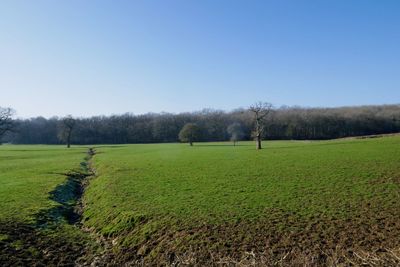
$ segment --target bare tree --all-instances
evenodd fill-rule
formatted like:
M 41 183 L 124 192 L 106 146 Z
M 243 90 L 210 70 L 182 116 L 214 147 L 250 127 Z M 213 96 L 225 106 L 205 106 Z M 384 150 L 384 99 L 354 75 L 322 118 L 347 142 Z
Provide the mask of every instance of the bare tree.
M 236 122 L 228 126 L 227 131 L 230 136 L 230 140 L 233 141 L 234 147 L 236 144 L 236 142 L 242 139 L 244 135 L 243 130 L 241 124 Z
M 8 132 L 13 130 L 14 126 L 13 120 L 12 118 L 14 114 L 15 113 L 13 109 L 9 108 L 4 108 L 0 107 L 0 145 L 1 143 L 1 138 Z
M 68 116 L 62 119 L 58 135 L 59 139 L 67 144 L 67 148 L 70 148 L 72 131 L 73 131 L 74 127 L 75 127 L 76 121 L 71 115 Z
M 255 137 L 256 143 L 256 149 L 260 149 L 262 148 L 261 144 L 262 136 L 264 131 L 265 125 L 265 120 L 268 115 L 272 110 L 273 107 L 272 104 L 265 102 L 258 102 L 251 106 L 250 105 L 249 111 L 253 113 L 254 117 L 254 127 L 253 136 Z

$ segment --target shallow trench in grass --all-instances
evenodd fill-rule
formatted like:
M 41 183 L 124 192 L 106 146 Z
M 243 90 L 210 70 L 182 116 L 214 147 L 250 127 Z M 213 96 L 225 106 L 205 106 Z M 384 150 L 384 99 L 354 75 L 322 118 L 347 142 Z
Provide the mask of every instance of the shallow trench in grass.
M 96 260 L 96 255 L 100 250 L 100 245 L 91 234 L 83 230 L 81 223 L 82 206 L 81 202 L 81 198 L 88 181 L 88 177 L 92 176 L 93 172 L 90 166 L 90 161 L 96 152 L 93 148 L 89 148 L 86 156 L 79 169 L 73 170 L 62 174 L 67 177 L 65 182 L 57 186 L 50 194 L 49 198 L 59 204 L 47 209 L 39 211 L 34 217 L 34 223 L 25 223 L 10 221 L 4 222 L 0 222 L 0 266 L 33 266 L 60 265 L 65 266 L 88 265 Z
M 90 161 L 96 152 L 93 148 L 89 148 L 84 161 L 80 163 L 80 169 L 76 170 L 72 170 L 66 173 L 63 173 L 67 178 L 65 183 L 58 185 L 50 194 L 50 199 L 58 203 L 59 205 L 39 212 L 36 216 L 36 222 L 38 227 L 42 228 L 52 224 L 56 224 L 64 221 L 71 225 L 80 223 L 82 211 L 81 200 L 87 178 L 93 175 L 93 172 L 90 166 Z

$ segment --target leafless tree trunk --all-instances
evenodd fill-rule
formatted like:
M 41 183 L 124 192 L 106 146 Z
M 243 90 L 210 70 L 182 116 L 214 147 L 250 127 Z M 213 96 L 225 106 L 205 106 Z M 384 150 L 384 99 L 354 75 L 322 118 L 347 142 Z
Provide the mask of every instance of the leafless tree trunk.
M 70 128 L 69 130 L 68 128 L 67 139 L 67 148 L 70 148 L 70 142 L 71 138 L 72 128 Z
M 269 103 L 263 102 L 258 102 L 251 106 L 250 106 L 249 110 L 254 114 L 254 122 L 255 124 L 253 133 L 256 141 L 256 149 L 262 149 L 262 143 L 261 145 L 263 131 L 264 131 L 265 124 L 265 120 L 268 115 L 271 111 L 273 106 Z

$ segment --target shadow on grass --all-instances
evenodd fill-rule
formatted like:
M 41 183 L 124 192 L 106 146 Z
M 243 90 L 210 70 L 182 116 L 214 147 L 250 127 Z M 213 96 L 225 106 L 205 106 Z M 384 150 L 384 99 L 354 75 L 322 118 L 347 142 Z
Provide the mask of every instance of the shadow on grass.
M 236 144 L 236 146 L 235 146 L 232 144 L 208 144 L 194 143 L 193 147 L 251 147 L 256 145 L 250 144 Z
M 36 216 L 36 223 L 38 227 L 43 228 L 56 225 L 63 222 L 67 222 L 69 224 L 74 224 L 80 221 L 81 216 L 76 210 L 77 201 L 81 198 L 83 191 L 82 186 L 82 182 L 89 174 L 78 172 L 72 172 L 67 174 L 67 180 L 62 184 L 57 186 L 54 190 L 50 192 L 50 199 L 60 204 L 45 210 L 40 211 Z
M 42 210 L 35 215 L 35 222 L 31 223 L 26 222 L 0 221 L 0 266 L 88 266 L 93 262 L 97 250 L 97 246 L 90 236 L 78 227 L 81 217 L 78 204 L 83 192 L 83 184 L 85 177 L 92 175 L 88 167 L 88 162 L 95 152 L 93 149 L 89 149 L 88 154 L 85 159 L 81 164 L 81 170 L 64 173 L 67 178 L 63 184 L 57 186 L 50 194 L 49 199 L 57 202 L 57 206 Z
M 44 228 L 65 222 L 69 224 L 75 224 L 79 222 L 81 218 L 81 214 L 78 210 L 79 206 L 78 203 L 83 193 L 83 183 L 86 177 L 92 175 L 88 165 L 91 158 L 95 153 L 94 148 L 89 148 L 85 161 L 80 163 L 80 170 L 73 170 L 66 173 L 60 173 L 68 177 L 63 184 L 58 185 L 50 194 L 49 199 L 50 199 L 58 203 L 58 205 L 41 211 L 36 215 L 36 225 L 40 228 Z
M 98 145 L 93 147 L 96 149 L 97 148 L 120 148 L 127 147 L 127 145 Z M 97 153 L 99 153 L 98 151 Z

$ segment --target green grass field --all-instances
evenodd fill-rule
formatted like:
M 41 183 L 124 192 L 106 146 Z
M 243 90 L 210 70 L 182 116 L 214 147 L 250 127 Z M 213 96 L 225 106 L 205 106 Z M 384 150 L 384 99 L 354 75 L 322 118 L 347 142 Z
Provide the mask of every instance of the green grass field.
M 57 185 L 63 183 L 65 179 L 64 173 L 79 166 L 85 156 L 87 148 L 75 148 L 67 150 L 62 146 L 43 146 L 45 145 L 15 146 L 5 145 L 0 147 L 0 220 L 7 220 L 31 221 L 36 213 L 43 209 L 48 208 L 56 204 L 49 199 L 49 192 L 53 190 Z
M 162 144 L 95 146 L 97 152 L 90 162 L 97 175 L 90 177 L 83 196 L 82 227 L 106 238 L 109 243 L 107 255 L 115 255 L 102 258 L 116 264 L 126 263 L 161 264 L 237 264 L 250 265 L 255 262 L 269 265 L 318 264 L 347 265 L 352 262 L 358 264 L 376 262 L 380 265 L 395 265 L 400 251 L 400 136 L 369 139 L 348 139 L 329 141 L 265 141 L 263 150 L 256 152 L 253 142 L 242 142 L 234 148 L 230 143 L 198 143 L 191 147 L 185 144 Z M 39 211 L 57 204 L 50 200 L 48 194 L 66 177 L 60 174 L 77 167 L 83 161 L 87 148 L 77 147 L 68 150 L 62 147 L 44 146 L 1 146 L 0 151 L 0 183 L 0 221 L 31 221 Z
M 244 246 L 249 250 L 258 250 L 263 253 L 268 242 L 267 237 L 273 234 L 271 241 L 287 235 L 299 238 L 297 246 L 308 246 L 309 251 L 314 249 L 313 244 L 323 241 L 328 243 L 325 249 L 334 249 L 336 245 L 345 245 L 354 241 L 354 246 L 385 245 L 381 242 L 372 245 L 371 237 L 359 223 L 372 230 L 377 221 L 384 220 L 388 224 L 395 223 L 389 230 L 399 230 L 396 220 L 399 216 L 400 137 L 363 140 L 347 140 L 316 142 L 286 141 L 265 142 L 265 150 L 255 151 L 253 142 L 242 142 L 237 148 L 228 143 L 204 143 L 191 147 L 181 144 L 131 145 L 116 147 L 99 147 L 94 163 L 99 176 L 92 181 L 85 195 L 87 206 L 84 216 L 88 226 L 94 227 L 105 235 L 115 236 L 122 246 L 133 247 L 149 258 L 154 257 L 159 261 L 159 255 L 166 252 L 177 251 L 183 254 L 189 247 L 204 254 L 204 258 L 210 256 L 206 250 L 210 248 L 218 256 L 226 254 L 237 256 L 237 250 Z M 388 235 L 388 246 L 397 245 Z M 376 234 L 386 235 L 386 229 Z
M 67 184 L 66 174 L 72 170 L 79 170 L 81 167 L 80 163 L 84 161 L 88 148 L 84 147 L 75 147 L 66 151 L 65 146 L 23 145 L 14 146 L 8 145 L 0 146 L 0 266 L 7 266 L 64 265 L 69 265 L 94 247 L 91 240 L 74 225 L 69 225 L 62 217 L 57 208 L 62 205 L 52 198 L 52 192 L 57 188 Z M 38 227 L 39 223 L 51 219 L 51 227 Z M 53 221 L 58 221 L 62 219 L 59 223 L 52 225 Z

